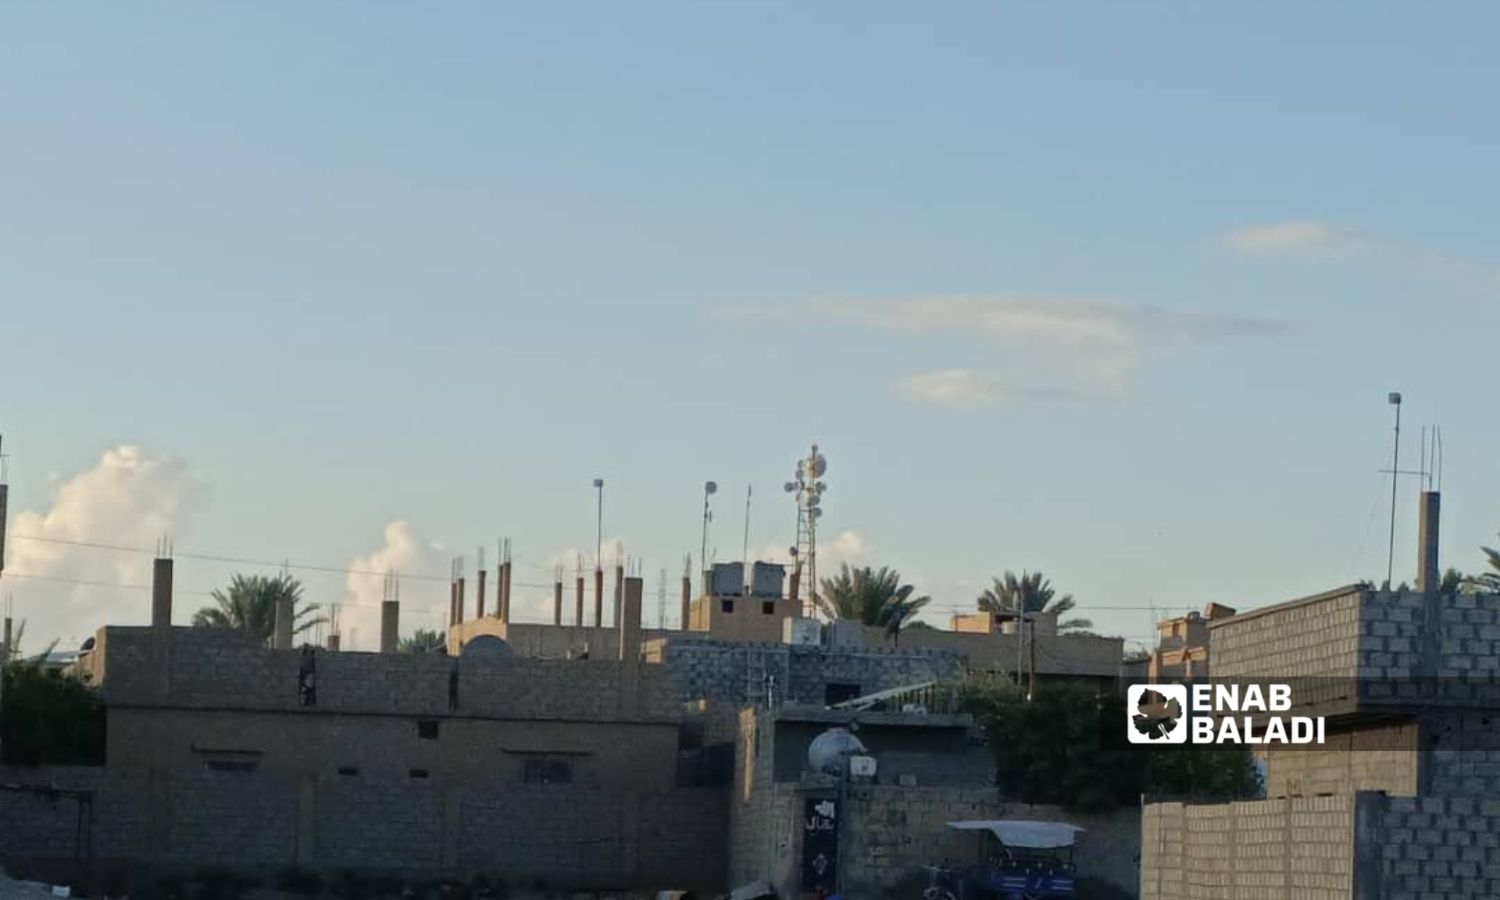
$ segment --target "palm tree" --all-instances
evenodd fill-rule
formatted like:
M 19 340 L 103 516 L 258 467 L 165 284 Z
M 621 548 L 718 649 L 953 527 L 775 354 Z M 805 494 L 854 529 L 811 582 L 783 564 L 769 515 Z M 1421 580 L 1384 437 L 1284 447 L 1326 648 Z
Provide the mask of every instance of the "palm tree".
M 1091 620 L 1080 618 L 1061 619 L 1063 615 L 1074 609 L 1076 604 L 1072 595 L 1057 596 L 1049 581 L 1041 572 L 1029 573 L 1024 571 L 1019 578 L 1012 571 L 1006 571 L 1002 578 L 994 578 L 992 586 L 984 591 L 977 599 L 978 609 L 985 612 L 1012 614 L 1045 612 L 1058 615 L 1058 632 L 1076 634 L 1090 634 L 1093 627 Z
M 446 641 L 443 635 L 437 630 L 419 629 L 409 637 L 400 640 L 398 650 L 403 653 L 421 654 L 426 653 L 446 654 Z
M 244 632 L 262 643 L 269 642 L 275 628 L 275 611 L 279 601 L 289 598 L 293 612 L 293 635 L 301 634 L 328 620 L 316 614 L 319 604 L 302 604 L 302 584 L 286 573 L 273 577 L 235 574 L 226 590 L 213 590 L 211 597 L 216 605 L 203 608 L 194 614 L 192 625 L 196 627 L 228 628 Z
M 818 610 L 831 619 L 855 620 L 867 625 L 883 627 L 893 634 L 912 621 L 916 613 L 931 601 L 930 596 L 913 597 L 914 587 L 901 584 L 899 572 L 885 567 L 875 570 L 870 567 L 852 568 L 842 563 L 839 576 L 823 579 L 816 601 Z
M 1488 547 L 1481 547 L 1482 552 L 1486 555 L 1489 566 L 1494 570 L 1465 578 L 1465 586 L 1472 590 L 1482 593 L 1500 593 L 1500 550 Z

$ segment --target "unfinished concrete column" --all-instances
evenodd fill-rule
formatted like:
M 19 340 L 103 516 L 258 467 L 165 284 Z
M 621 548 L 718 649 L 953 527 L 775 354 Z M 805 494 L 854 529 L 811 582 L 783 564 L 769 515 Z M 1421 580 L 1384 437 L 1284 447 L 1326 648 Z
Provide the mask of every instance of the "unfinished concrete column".
M 615 570 L 615 583 L 613 603 L 613 624 L 617 629 L 621 620 L 623 591 L 623 585 L 625 578 L 623 565 L 617 563 Z
M 563 595 L 563 583 L 560 577 L 554 581 L 554 625 L 559 627 L 562 623 Z
M 1419 563 L 1416 589 L 1421 592 L 1437 591 L 1441 584 L 1441 574 L 1439 560 L 1439 538 L 1440 494 L 1435 491 L 1423 491 L 1420 496 L 1419 519 Z
M 594 574 L 594 595 L 595 599 L 594 608 L 594 628 L 602 627 L 603 593 L 604 574 L 602 568 L 597 565 Z
M 327 638 L 327 650 L 331 652 L 337 652 L 340 650 L 341 640 L 339 633 L 330 633 Z
M 685 631 L 690 629 L 691 603 L 691 576 L 684 574 L 681 581 L 681 611 L 680 628 Z
M 399 645 L 399 601 L 391 600 L 384 600 L 381 605 L 380 653 L 396 653 Z
M 641 641 L 641 617 L 643 586 L 643 578 L 633 577 L 623 579 L 621 611 L 621 619 L 616 623 L 619 634 L 619 658 L 624 661 L 637 661 L 640 655 Z
M 275 620 L 273 636 L 273 649 L 291 649 L 293 645 L 293 607 L 290 597 L 282 597 L 277 600 L 275 608 Z
M 450 580 L 450 598 L 448 627 L 451 628 L 457 624 L 457 616 L 456 612 L 457 598 L 457 584 L 456 580 Z
M 512 562 L 508 559 L 502 566 L 499 573 L 500 581 L 499 588 L 500 592 L 501 616 L 505 621 L 510 621 L 512 616 L 511 601 L 512 569 Z
M 153 562 L 151 622 L 152 629 L 167 629 L 171 627 L 173 597 L 173 560 L 169 558 L 156 558 Z
M 580 574 L 576 576 L 576 596 L 575 625 L 578 627 L 584 627 L 584 621 L 585 585 L 585 578 Z
M 464 620 L 465 596 L 465 577 L 459 577 L 457 581 L 457 596 L 455 608 L 456 610 L 456 620 L 455 624 L 461 624 Z
M 486 587 L 487 572 L 481 564 L 476 577 L 478 577 L 476 595 L 476 619 L 482 619 L 485 613 Z M 499 601 L 497 597 L 497 614 L 499 610 Z

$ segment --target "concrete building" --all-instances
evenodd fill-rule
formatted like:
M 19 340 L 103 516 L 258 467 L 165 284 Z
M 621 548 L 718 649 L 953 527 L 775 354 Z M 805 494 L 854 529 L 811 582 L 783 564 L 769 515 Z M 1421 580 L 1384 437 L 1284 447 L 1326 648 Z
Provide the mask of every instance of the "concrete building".
M 1436 516 L 1423 515 L 1421 591 L 1381 591 L 1354 585 L 1209 623 L 1215 680 L 1291 682 L 1296 714 L 1328 716 L 1328 741 L 1321 749 L 1281 749 L 1266 755 L 1267 800 L 1225 804 L 1150 803 L 1143 812 L 1141 896 L 1147 900 L 1237 900 L 1254 897 L 1364 898 L 1494 898 L 1500 891 L 1500 595 L 1444 595 L 1437 591 Z M 1436 505 L 1435 495 L 1423 495 L 1423 505 Z
M 1158 623 L 1158 645 L 1141 660 L 1133 660 L 1123 672 L 1126 677 L 1157 681 L 1183 681 L 1204 680 L 1209 677 L 1210 623 L 1233 616 L 1236 609 L 1216 603 L 1209 603 L 1203 613 L 1191 612 L 1184 616 L 1166 619 Z
M 923 712 L 834 710 L 790 704 L 773 710 L 747 709 L 741 713 L 731 816 L 731 883 L 767 880 L 782 897 L 795 897 L 833 884 L 835 866 L 849 896 L 876 896 L 896 882 L 922 872 L 921 866 L 976 861 L 973 838 L 945 827 L 951 821 L 981 819 L 1068 820 L 1085 828 L 1078 849 L 1080 874 L 1134 891 L 1139 822 L 1135 809 L 1095 816 L 1068 814 L 1057 808 L 1016 803 L 1002 798 L 993 783 L 993 758 L 970 716 L 929 709 Z M 837 776 L 811 770 L 807 751 L 813 739 L 833 726 L 851 729 L 877 763 L 874 775 L 852 775 L 842 787 Z M 833 822 L 835 835 L 821 835 L 815 825 Z

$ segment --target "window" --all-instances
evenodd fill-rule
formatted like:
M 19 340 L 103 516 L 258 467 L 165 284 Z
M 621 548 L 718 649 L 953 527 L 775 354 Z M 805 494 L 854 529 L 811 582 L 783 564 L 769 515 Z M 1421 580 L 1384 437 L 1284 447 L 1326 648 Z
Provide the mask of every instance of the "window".
M 722 598 L 720 602 L 721 611 L 722 613 L 731 614 L 734 612 L 734 599 Z
M 766 600 L 762 602 L 762 612 L 766 615 L 774 615 L 776 610 L 776 605 L 774 600 Z
M 409 770 L 409 777 L 413 779 L 425 779 L 429 777 L 429 772 L 427 769 L 419 768 L 414 768 Z
M 357 767 L 347 766 L 338 768 L 337 773 L 341 776 L 356 776 L 359 771 Z
M 573 779 L 572 761 L 564 758 L 546 757 L 534 757 L 523 760 L 522 781 L 528 784 L 571 784 Z
M 420 739 L 429 740 L 436 740 L 439 736 L 439 722 L 435 720 L 426 719 L 417 721 L 417 734 Z
M 191 749 L 203 762 L 206 769 L 218 772 L 249 773 L 256 770 L 262 755 L 261 751 L 250 749 L 207 748 L 194 745 Z
M 825 705 L 830 706 L 860 697 L 860 685 L 853 683 L 846 683 L 830 682 L 825 684 Z

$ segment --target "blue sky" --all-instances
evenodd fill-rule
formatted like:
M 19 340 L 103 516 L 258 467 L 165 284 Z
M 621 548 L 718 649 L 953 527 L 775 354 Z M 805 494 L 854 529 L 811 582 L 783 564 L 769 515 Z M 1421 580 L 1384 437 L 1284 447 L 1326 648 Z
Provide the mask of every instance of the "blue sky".
M 946 612 L 963 607 L 991 574 L 1040 566 L 1107 631 L 1143 638 L 1152 607 L 1255 606 L 1384 573 L 1390 390 L 1405 391 L 1410 456 L 1421 423 L 1444 426 L 1445 562 L 1473 569 L 1500 527 L 1493 345 L 1500 314 L 1494 90 L 1496 9 L 1486 5 L 1296 4 L 1206 9 L 1178 5 L 586 4 L 323 4 L 68 6 L 25 2 L 0 9 L 0 417 L 10 456 L 12 532 L 149 547 L 162 530 L 196 553 L 345 565 L 354 559 L 445 572 L 447 558 L 510 534 L 521 571 L 546 582 L 554 556 L 592 544 L 592 477 L 607 478 L 606 526 L 653 580 L 698 545 L 702 480 L 723 485 L 713 542 L 721 558 L 739 555 L 744 484 L 756 486 L 751 548 L 786 545 L 793 511 L 778 488 L 811 440 L 830 457 L 825 526 L 852 559 L 897 566 Z M 81 636 L 103 622 L 144 620 L 143 592 L 10 577 L 20 573 L 134 584 L 143 558 L 13 538 L 3 590 L 39 635 Z M 1397 577 L 1414 569 L 1415 482 L 1401 488 Z M 353 579 L 309 574 L 309 594 L 320 601 L 369 602 Z M 184 560 L 179 585 L 206 592 L 234 567 Z M 413 604 L 443 602 L 436 582 L 406 585 Z M 411 552 L 380 557 L 398 520 Z

